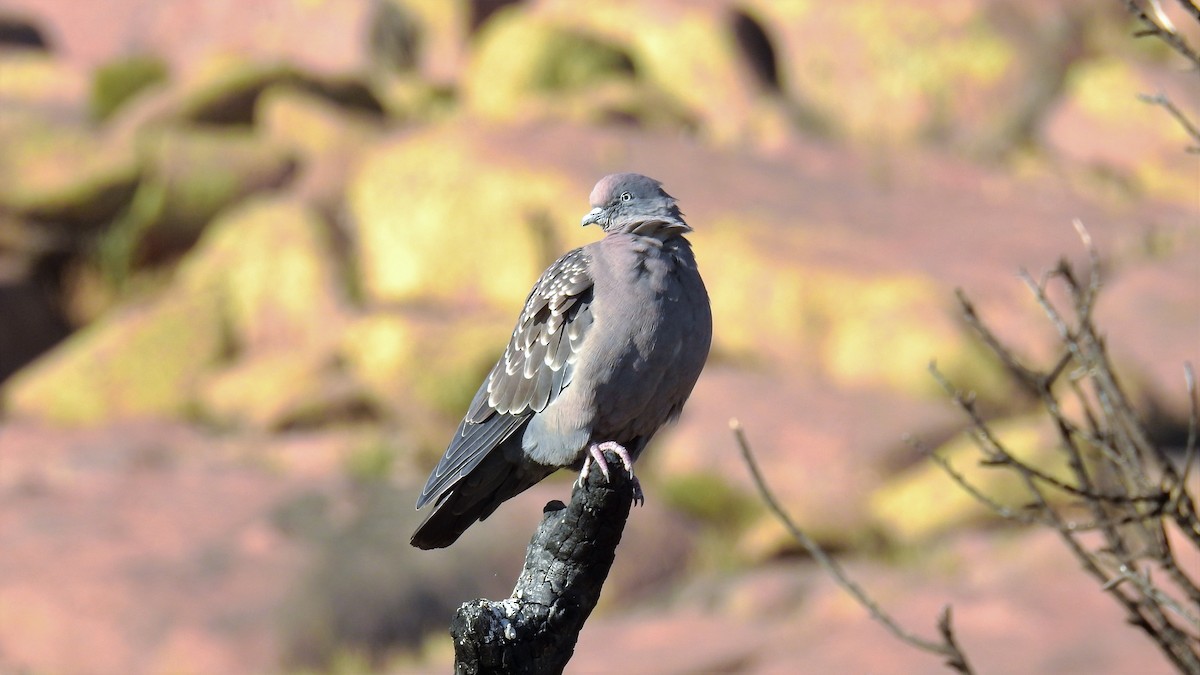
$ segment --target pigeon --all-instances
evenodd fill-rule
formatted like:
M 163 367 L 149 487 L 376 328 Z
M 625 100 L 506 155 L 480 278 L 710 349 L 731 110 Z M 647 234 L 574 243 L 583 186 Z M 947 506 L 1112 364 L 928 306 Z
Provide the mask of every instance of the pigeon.
M 676 203 L 658 181 L 636 173 L 618 173 L 601 178 L 590 195 L 591 211 L 582 218 L 582 226 L 599 225 L 604 238 L 568 252 L 548 267 L 529 294 L 506 349 L 477 392 L 446 451 L 430 475 L 416 503 L 418 509 L 433 501 L 433 509 L 412 535 L 410 544 L 424 550 L 452 545 L 469 526 L 488 517 L 503 503 L 561 468 L 579 469 L 581 480 L 593 466 L 609 477 L 603 450 L 613 450 L 634 480 L 636 501 L 642 502 L 640 485 L 633 474 L 633 463 L 661 427 L 678 417 L 701 373 L 710 349 L 712 325 L 709 299 L 686 234 L 691 231 Z

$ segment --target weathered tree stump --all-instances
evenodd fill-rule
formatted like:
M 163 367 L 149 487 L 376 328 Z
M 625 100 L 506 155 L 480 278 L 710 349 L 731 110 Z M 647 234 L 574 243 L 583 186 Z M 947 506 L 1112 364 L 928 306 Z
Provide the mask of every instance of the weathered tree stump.
M 525 674 L 561 673 L 573 654 L 580 631 L 597 602 L 614 559 L 633 500 L 633 483 L 615 454 L 605 452 L 612 479 L 607 480 L 594 467 L 582 486 L 576 484 L 569 506 L 555 500 L 546 505 L 543 518 L 528 547 L 526 560 L 511 597 L 498 601 L 479 599 L 461 605 L 451 625 L 456 657 L 456 674 L 471 675 L 486 673 Z

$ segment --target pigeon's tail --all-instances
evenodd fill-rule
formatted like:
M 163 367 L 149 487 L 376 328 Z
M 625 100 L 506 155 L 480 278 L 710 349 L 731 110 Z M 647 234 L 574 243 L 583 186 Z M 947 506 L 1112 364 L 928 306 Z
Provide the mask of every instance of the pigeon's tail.
M 506 460 L 502 452 L 494 451 L 473 470 L 449 488 L 446 495 L 437 501 L 432 511 L 414 532 L 410 539 L 411 545 L 421 549 L 445 548 L 455 542 L 469 526 L 488 517 L 505 501 L 524 491 L 552 472 L 554 468 L 530 463 L 515 465 Z
M 489 515 L 488 502 L 483 501 L 466 504 L 465 509 L 458 494 L 451 493 L 446 499 L 436 506 L 411 536 L 410 541 L 412 546 L 425 550 L 446 547 L 454 543 L 469 526 L 486 517 L 485 510 Z M 495 504 L 490 509 L 494 510 Z

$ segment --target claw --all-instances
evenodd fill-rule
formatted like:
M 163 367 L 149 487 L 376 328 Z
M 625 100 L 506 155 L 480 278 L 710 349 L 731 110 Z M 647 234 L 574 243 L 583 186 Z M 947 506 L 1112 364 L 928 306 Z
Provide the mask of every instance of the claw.
M 639 506 L 644 504 L 644 494 L 641 488 L 639 480 L 634 473 L 633 466 L 633 461 L 626 448 L 615 441 L 608 441 L 598 444 L 593 444 L 588 448 L 588 452 L 576 483 L 577 486 L 582 486 L 594 463 L 607 481 L 612 480 L 609 468 L 603 454 L 604 450 L 611 450 L 619 457 L 631 480 L 633 491 L 633 502 Z
M 600 445 L 591 445 L 589 448 L 589 454 L 585 462 L 583 471 L 585 478 L 589 467 L 589 463 L 594 461 L 595 464 L 599 469 L 607 482 L 612 478 L 603 454 L 603 444 Z M 621 448 L 618 444 L 616 447 Z

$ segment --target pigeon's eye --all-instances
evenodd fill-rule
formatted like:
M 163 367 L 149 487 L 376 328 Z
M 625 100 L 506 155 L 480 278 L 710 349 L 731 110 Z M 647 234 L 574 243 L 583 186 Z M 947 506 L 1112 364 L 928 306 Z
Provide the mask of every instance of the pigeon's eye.
M 626 192 L 621 193 L 620 198 L 621 202 L 628 202 L 632 201 L 633 197 L 631 193 L 626 191 Z

